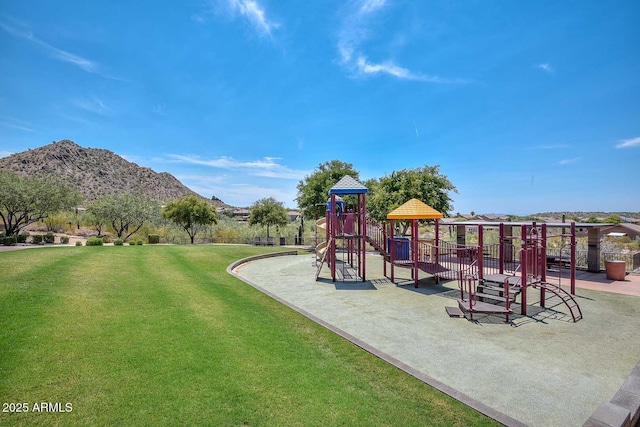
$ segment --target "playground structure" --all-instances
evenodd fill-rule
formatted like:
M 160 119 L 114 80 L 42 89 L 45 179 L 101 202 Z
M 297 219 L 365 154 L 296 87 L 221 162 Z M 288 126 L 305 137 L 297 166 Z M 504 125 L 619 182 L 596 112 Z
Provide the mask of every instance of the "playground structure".
M 545 307 L 549 298 L 556 298 L 567 307 L 575 323 L 583 317 L 575 297 L 575 271 L 576 223 L 562 224 L 562 233 L 553 235 L 547 233 L 548 225 L 532 222 L 514 223 L 465 223 L 462 229 L 458 226 L 456 243 L 440 239 L 440 225 L 441 213 L 416 199 L 412 199 L 387 215 L 388 223 L 379 224 L 366 215 L 366 198 L 367 188 L 351 177 L 345 176 L 330 190 L 325 217 L 316 222 L 318 229 L 325 231 L 326 240 L 316 247 L 317 281 L 325 263 L 330 267 L 332 280 L 365 280 L 365 259 L 367 243 L 381 254 L 383 259 L 383 274 L 395 283 L 395 267 L 410 268 L 415 288 L 419 285 L 418 275 L 421 270 L 439 280 L 457 280 L 460 291 L 457 306 L 446 309 L 451 316 L 464 316 L 467 312 L 472 320 L 474 313 L 488 313 L 505 314 L 507 322 L 513 311 L 512 306 L 520 295 L 520 311 L 523 316 L 527 314 L 527 289 L 531 288 L 539 290 L 541 308 Z M 419 239 L 419 221 L 435 220 L 435 237 L 431 240 Z M 410 221 L 411 238 L 395 236 L 396 221 Z M 499 243 L 484 244 L 484 230 L 497 227 L 499 231 Z M 561 239 L 559 256 L 547 256 L 548 239 Z M 557 284 L 548 282 L 546 272 L 552 262 L 560 269 Z M 469 226 L 477 230 L 477 244 L 465 244 L 465 233 Z M 346 209 L 342 195 L 356 195 L 356 203 L 350 211 Z M 564 290 L 561 281 L 563 267 L 569 270 L 569 291 Z M 519 236 L 512 233 L 519 228 Z M 386 273 L 390 264 L 390 278 Z
M 342 280 L 360 280 L 365 281 L 366 271 L 365 257 L 366 253 L 366 196 L 368 189 L 349 175 L 345 176 L 329 190 L 329 199 L 326 206 L 326 217 L 315 222 L 318 228 L 325 231 L 326 240 L 316 248 L 316 260 L 317 266 L 316 281 L 325 263 L 330 267 L 332 281 L 335 282 L 338 277 Z M 341 196 L 355 196 L 355 206 L 347 211 L 344 200 Z

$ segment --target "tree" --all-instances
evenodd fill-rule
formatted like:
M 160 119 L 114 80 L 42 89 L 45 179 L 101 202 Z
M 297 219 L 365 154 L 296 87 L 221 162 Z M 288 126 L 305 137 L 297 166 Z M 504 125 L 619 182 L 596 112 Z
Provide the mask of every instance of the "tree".
M 437 165 L 411 169 L 405 169 L 393 172 L 388 176 L 382 178 L 369 180 L 366 184 L 370 191 L 367 201 L 367 212 L 375 219 L 379 221 L 385 220 L 388 213 L 413 198 L 420 200 L 447 216 L 452 207 L 452 200 L 449 195 L 450 191 L 457 193 L 456 187 L 450 182 L 446 176 L 441 174 Z M 405 233 L 407 225 L 405 225 Z
M 611 214 L 613 215 L 610 215 L 603 220 L 603 223 L 618 224 L 622 223 L 623 222 L 621 217 L 620 216 L 616 214 Z
M 298 193 L 296 199 L 299 207 L 305 217 L 316 219 L 324 215 L 326 209 L 325 205 L 329 196 L 328 195 L 329 190 L 342 178 L 347 175 L 359 180 L 359 173 L 354 169 L 352 164 L 347 163 L 337 160 L 333 160 L 319 165 L 316 171 L 299 182 L 297 186 Z
M 273 198 L 263 198 L 253 204 L 250 209 L 250 215 L 248 221 L 249 225 L 254 225 L 256 224 L 267 227 L 267 239 L 269 236 L 269 227 L 273 225 L 280 226 L 285 226 L 288 222 L 288 217 L 287 212 L 282 203 L 277 201 Z
M 216 211 L 209 202 L 193 195 L 190 195 L 183 198 L 172 201 L 167 204 L 162 211 L 162 216 L 183 228 L 188 234 L 190 238 L 191 244 L 194 244 L 194 239 L 201 226 L 216 224 L 218 219 Z
M 81 199 L 80 194 L 55 178 L 44 180 L 33 178 L 24 178 L 12 173 L 0 171 L 0 217 L 3 222 L 7 236 L 15 235 L 28 225 L 46 218 L 54 213 L 77 206 Z
M 148 199 L 141 195 L 124 193 L 126 194 L 106 195 L 95 200 L 87 207 L 87 212 L 91 216 L 93 225 L 100 231 L 105 223 L 110 224 L 117 237 L 126 240 L 142 228 L 143 225 L 157 216 L 158 208 L 157 203 Z

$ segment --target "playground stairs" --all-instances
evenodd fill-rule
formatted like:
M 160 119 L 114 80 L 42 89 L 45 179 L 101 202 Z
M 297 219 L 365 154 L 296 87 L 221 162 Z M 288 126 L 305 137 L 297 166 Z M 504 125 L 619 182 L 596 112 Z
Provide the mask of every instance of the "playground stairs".
M 515 276 L 500 274 L 490 274 L 479 281 L 475 295 L 476 298 L 483 302 L 496 304 L 508 302 L 505 296 L 505 285 L 510 287 L 508 294 L 509 296 L 509 303 L 515 303 L 517 296 L 521 293 L 520 278 Z
M 482 282 L 478 283 L 478 278 L 471 276 L 467 276 L 460 284 L 460 298 L 457 299 L 459 311 L 454 307 L 446 307 L 447 314 L 452 317 L 456 316 L 461 317 L 459 312 L 468 313 L 472 321 L 474 313 L 504 314 L 506 318 L 506 322 L 509 322 L 509 317 L 513 312 L 510 307 L 511 301 L 516 298 L 510 295 L 511 287 L 507 276 L 501 284 L 498 282 Z

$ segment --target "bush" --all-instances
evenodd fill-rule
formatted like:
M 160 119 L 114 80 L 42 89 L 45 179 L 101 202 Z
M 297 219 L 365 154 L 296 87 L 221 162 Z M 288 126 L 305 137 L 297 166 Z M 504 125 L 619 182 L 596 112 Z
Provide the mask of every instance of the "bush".
M 87 239 L 86 246 L 103 246 L 104 240 L 103 242 L 103 238 L 97 237 L 91 237 Z
M 157 234 L 152 234 L 148 235 L 148 243 L 151 244 L 158 244 L 160 241 L 160 236 Z
M 68 244 L 69 242 L 69 237 L 67 236 L 61 236 L 60 239 L 60 243 L 63 244 Z
M 103 239 L 103 243 L 111 243 L 112 241 L 110 237 L 106 235 L 105 235 L 101 237 Z
M 22 233 L 17 236 L 17 243 L 26 243 L 26 241 L 30 234 L 28 232 L 26 233 Z
M 124 240 L 120 238 L 116 238 L 118 239 L 115 239 L 113 243 L 114 243 L 114 246 L 123 246 L 124 244 Z
M 44 236 L 42 235 L 36 235 L 32 236 L 32 243 L 35 244 L 42 244 L 44 240 Z
M 83 246 L 82 242 L 80 241 L 76 241 L 75 246 Z
M 131 241 L 128 241 L 128 243 L 131 247 L 132 246 L 136 245 L 136 242 L 133 240 L 129 240 Z
M 3 236 L 1 237 L 0 238 L 0 244 L 7 246 L 15 246 L 17 243 L 17 236 Z
M 50 232 L 44 235 L 44 242 L 50 244 L 56 243 L 55 242 L 55 235 L 52 233 Z
M 143 245 L 143 241 L 141 240 L 137 240 L 136 244 L 139 245 Z

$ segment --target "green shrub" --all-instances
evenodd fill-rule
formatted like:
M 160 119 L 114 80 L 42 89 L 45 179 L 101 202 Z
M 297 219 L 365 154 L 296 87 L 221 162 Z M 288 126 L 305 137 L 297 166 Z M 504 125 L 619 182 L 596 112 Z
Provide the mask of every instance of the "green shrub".
M 67 236 L 61 236 L 60 239 L 60 243 L 63 244 L 68 244 L 69 242 L 69 237 Z
M 26 243 L 26 241 L 30 234 L 27 231 L 26 233 L 22 233 L 17 236 L 17 242 L 20 243 Z
M 124 240 L 120 238 L 116 238 L 118 239 L 115 239 L 113 243 L 114 243 L 114 246 L 123 246 L 124 244 Z
M 33 235 L 32 238 L 32 243 L 35 244 L 42 244 L 44 240 L 44 236 L 42 235 Z
M 2 236 L 4 237 L 0 237 L 0 244 L 7 246 L 15 246 L 17 243 L 17 236 Z
M 157 234 L 152 234 L 148 235 L 148 243 L 151 244 L 158 244 L 160 241 L 160 236 Z
M 104 240 L 103 242 L 103 238 L 97 237 L 91 237 L 87 239 L 86 246 L 103 246 Z
M 143 245 L 143 241 L 140 239 L 141 240 L 137 240 L 136 244 L 139 245 Z
M 128 243 L 131 247 L 132 246 L 136 245 L 136 242 L 133 240 L 129 240 L 131 241 L 128 241 Z
M 76 241 L 75 246 L 83 246 L 83 243 L 80 241 Z
M 55 241 L 55 235 L 52 233 L 50 232 L 44 235 L 44 242 L 48 244 L 53 244 Z
M 111 238 L 107 235 L 105 235 L 101 237 L 103 239 L 103 243 L 110 243 L 112 242 Z

